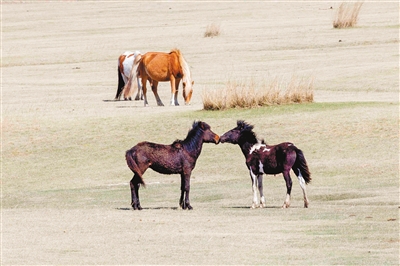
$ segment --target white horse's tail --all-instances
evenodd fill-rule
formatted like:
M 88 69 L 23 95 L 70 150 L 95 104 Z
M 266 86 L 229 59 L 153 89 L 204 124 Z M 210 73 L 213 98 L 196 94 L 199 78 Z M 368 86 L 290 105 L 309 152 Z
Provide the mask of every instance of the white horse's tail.
M 138 82 L 135 81 L 138 79 L 138 68 L 140 61 L 141 63 L 142 56 L 141 54 L 137 54 L 135 57 L 135 59 L 129 76 L 128 81 L 125 85 L 124 89 L 123 90 L 124 95 L 124 99 L 130 99 L 132 94 L 134 94 L 138 89 Z

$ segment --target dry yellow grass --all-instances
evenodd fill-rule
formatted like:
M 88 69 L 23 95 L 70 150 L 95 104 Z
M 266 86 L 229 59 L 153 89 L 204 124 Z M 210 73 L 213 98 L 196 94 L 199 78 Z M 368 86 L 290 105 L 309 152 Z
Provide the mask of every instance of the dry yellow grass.
M 363 4 L 363 2 L 357 2 L 353 4 L 349 3 L 343 3 L 340 5 L 335 18 L 333 22 L 333 27 L 336 28 L 341 28 L 354 27 L 357 23 L 359 13 L 361 8 Z
M 212 23 L 208 25 L 207 24 L 206 30 L 204 34 L 204 37 L 212 37 L 219 36 L 221 31 L 220 29 L 220 25 L 214 24 L 216 23 Z
M 298 103 L 313 102 L 314 96 L 314 78 L 300 78 L 294 75 L 288 80 L 276 77 L 270 81 L 259 82 L 259 83 L 254 80 L 247 82 L 228 81 L 223 89 L 204 89 L 202 97 L 203 99 L 203 108 L 206 110 L 221 110 L 233 108 L 252 108 L 264 106 Z

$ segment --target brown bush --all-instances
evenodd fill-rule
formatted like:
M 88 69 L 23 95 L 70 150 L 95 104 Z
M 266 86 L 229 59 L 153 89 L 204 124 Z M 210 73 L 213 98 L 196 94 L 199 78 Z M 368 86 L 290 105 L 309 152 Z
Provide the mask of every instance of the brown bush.
M 354 27 L 357 23 L 359 13 L 363 2 L 357 2 L 353 4 L 347 3 L 342 3 L 339 7 L 335 18 L 333 22 L 333 27 L 336 28 L 341 28 Z
M 293 75 L 287 82 L 281 78 L 275 78 L 268 82 L 262 82 L 258 83 L 253 80 L 249 82 L 244 82 L 228 81 L 223 89 L 203 89 L 203 108 L 206 110 L 221 110 L 233 108 L 252 108 L 264 106 L 309 102 L 313 102 L 314 94 L 313 90 L 314 84 L 314 78 L 299 78 Z
M 206 30 L 204 34 L 204 37 L 212 37 L 219 36 L 221 32 L 220 27 L 221 26 L 214 23 L 211 24 L 209 24 L 206 28 Z

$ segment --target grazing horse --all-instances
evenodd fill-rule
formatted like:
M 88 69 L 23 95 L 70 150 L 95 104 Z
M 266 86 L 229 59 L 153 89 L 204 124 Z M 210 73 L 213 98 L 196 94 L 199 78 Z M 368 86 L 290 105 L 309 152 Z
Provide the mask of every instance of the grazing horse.
M 126 84 L 127 84 L 130 77 L 135 59 L 141 53 L 138 51 L 133 52 L 127 51 L 126 52 L 120 55 L 118 59 L 118 85 L 117 92 L 115 98 L 115 100 L 119 100 L 124 90 L 126 90 Z M 139 100 L 139 95 L 141 91 L 142 91 L 140 82 L 138 77 L 136 78 L 138 89 L 138 91 L 135 100 Z M 131 94 L 127 94 L 123 96 L 125 100 L 131 100 Z M 143 99 L 143 92 L 140 98 L 141 99 Z
M 183 96 L 186 104 L 190 104 L 193 91 L 192 87 L 194 83 L 192 80 L 189 66 L 180 51 L 174 48 L 170 53 L 156 52 L 149 52 L 139 57 L 137 61 L 132 69 L 131 78 L 125 94 L 128 95 L 132 89 L 134 92 L 137 88 L 136 83 L 130 81 L 133 80 L 140 76 L 142 80 L 144 100 L 144 105 L 148 106 L 147 96 L 146 95 L 147 91 L 146 82 L 149 80 L 154 94 L 157 101 L 158 106 L 164 106 L 157 92 L 158 82 L 163 82 L 170 81 L 171 91 L 171 98 L 170 105 L 179 105 L 177 97 L 179 85 L 181 79 L 183 84 Z
M 258 204 L 257 197 L 257 186 L 260 194 L 260 208 L 265 207 L 265 199 L 263 193 L 263 186 L 262 184 L 263 174 L 277 175 L 282 172 L 286 183 L 287 191 L 286 198 L 282 207 L 287 209 L 290 205 L 290 198 L 292 186 L 292 181 L 289 173 L 292 168 L 298 179 L 303 192 L 304 200 L 304 207 L 307 208 L 309 204 L 306 191 L 306 186 L 311 180 L 310 173 L 303 152 L 291 143 L 287 142 L 272 146 L 268 145 L 262 140 L 258 140 L 255 134 L 252 130 L 254 127 L 241 120 L 237 120 L 237 127 L 236 127 L 222 135 L 220 139 L 221 144 L 225 142 L 239 145 L 246 159 L 246 164 L 249 170 L 252 182 L 253 198 L 252 208 L 256 208 Z
M 181 195 L 179 203 L 183 209 L 192 209 L 189 198 L 190 184 L 190 179 L 191 173 L 201 152 L 203 142 L 219 144 L 219 136 L 213 132 L 208 124 L 204 122 L 198 121 L 193 123 L 192 129 L 188 132 L 187 137 L 183 140 L 177 140 L 170 145 L 165 145 L 148 142 L 141 142 L 126 152 L 126 160 L 129 167 L 134 174 L 130 184 L 132 200 L 131 204 L 134 210 L 142 210 L 139 198 L 139 188 L 142 183 L 144 186 L 143 175 L 148 168 L 150 168 L 157 172 L 164 174 L 180 174 L 181 178 Z

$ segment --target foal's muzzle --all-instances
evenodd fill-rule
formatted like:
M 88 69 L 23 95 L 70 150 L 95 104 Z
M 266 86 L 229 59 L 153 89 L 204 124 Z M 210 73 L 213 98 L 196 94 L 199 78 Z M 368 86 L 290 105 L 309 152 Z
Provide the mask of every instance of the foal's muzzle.
M 214 138 L 215 142 L 215 144 L 219 144 L 220 140 L 220 137 L 216 134 Z

